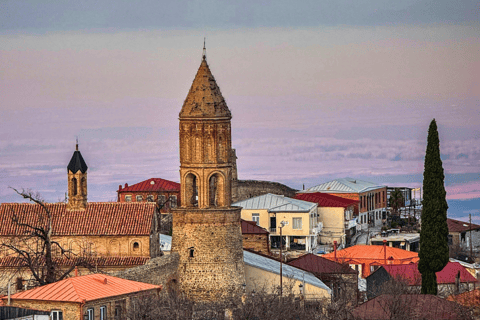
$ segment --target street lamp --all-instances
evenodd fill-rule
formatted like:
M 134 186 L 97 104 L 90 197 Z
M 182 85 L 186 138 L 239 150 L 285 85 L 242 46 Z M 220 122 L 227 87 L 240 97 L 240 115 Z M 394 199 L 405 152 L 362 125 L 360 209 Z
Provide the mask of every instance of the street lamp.
M 282 230 L 285 225 L 289 225 L 287 221 L 281 221 L 280 224 L 279 228 L 280 230 L 280 297 L 284 296 L 283 295 L 283 287 L 282 283 L 283 279 L 283 269 L 282 265 L 283 261 L 283 252 L 282 254 L 283 243 Z

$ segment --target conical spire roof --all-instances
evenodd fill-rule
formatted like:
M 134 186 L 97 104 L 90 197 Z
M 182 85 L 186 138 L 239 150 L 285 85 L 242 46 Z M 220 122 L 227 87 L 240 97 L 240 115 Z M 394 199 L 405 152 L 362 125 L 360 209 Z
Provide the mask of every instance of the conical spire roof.
M 76 150 L 73 155 L 66 169 L 74 173 L 78 172 L 79 170 L 83 173 L 85 173 L 86 172 L 88 168 L 79 150 L 78 149 L 78 143 L 76 146 Z
M 226 117 L 231 118 L 231 114 L 216 82 L 214 77 L 211 72 L 207 63 L 205 55 L 204 55 L 200 66 L 198 70 L 189 92 L 185 100 L 180 114 L 180 118 L 219 118 Z

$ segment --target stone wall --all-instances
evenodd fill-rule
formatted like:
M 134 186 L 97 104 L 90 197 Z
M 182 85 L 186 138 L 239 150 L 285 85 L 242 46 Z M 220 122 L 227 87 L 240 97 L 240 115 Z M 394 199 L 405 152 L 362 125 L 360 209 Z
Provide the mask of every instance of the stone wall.
M 151 259 L 144 265 L 117 272 L 110 273 L 110 275 L 124 279 L 159 285 L 168 286 L 169 280 L 176 280 L 176 274 L 179 263 L 179 255 L 175 253 L 171 253 L 171 254 Z
M 243 234 L 243 249 L 247 249 L 264 254 L 268 255 L 270 254 L 270 250 L 268 238 L 268 234 Z
M 264 181 L 252 180 L 234 180 L 232 187 L 232 202 L 236 202 L 269 193 L 280 195 L 293 198 L 295 195 L 297 190 L 277 182 Z

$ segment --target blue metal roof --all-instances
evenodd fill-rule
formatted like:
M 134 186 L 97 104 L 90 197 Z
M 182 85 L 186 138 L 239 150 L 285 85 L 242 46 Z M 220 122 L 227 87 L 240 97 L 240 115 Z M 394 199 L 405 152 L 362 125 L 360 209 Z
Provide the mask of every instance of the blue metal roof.
M 269 194 L 262 195 L 234 203 L 232 206 L 238 206 L 244 209 L 248 209 L 252 210 L 259 209 L 266 209 L 270 212 L 309 212 L 318 205 L 315 203 L 294 199 L 281 195 Z

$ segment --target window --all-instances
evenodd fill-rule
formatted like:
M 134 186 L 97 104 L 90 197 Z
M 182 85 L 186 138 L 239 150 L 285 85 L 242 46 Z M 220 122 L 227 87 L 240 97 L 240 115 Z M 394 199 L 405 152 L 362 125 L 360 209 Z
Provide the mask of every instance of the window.
M 172 208 L 176 208 L 177 204 L 177 197 L 176 195 L 172 195 L 171 197 L 170 195 L 171 202 L 171 206 Z
M 160 204 L 164 204 L 166 203 L 166 199 L 165 195 L 161 194 L 163 195 L 158 195 L 158 203 Z
M 291 228 L 296 229 L 302 229 L 302 218 L 293 218 L 293 227 Z
M 125 195 L 125 201 L 127 202 L 131 202 L 132 200 L 132 195 Z
M 93 308 L 89 308 L 88 310 L 87 308 L 87 320 L 94 320 L 94 310 Z
M 101 306 L 100 309 L 100 320 L 106 320 L 107 318 L 107 310 L 106 306 Z
M 74 178 L 72 180 L 72 185 L 73 189 L 72 190 L 73 196 L 76 196 L 78 192 L 77 180 L 78 179 Z
M 122 307 L 118 305 L 116 306 L 115 307 L 115 319 L 121 319 L 122 313 Z
M 143 196 L 141 195 L 136 195 L 136 201 L 138 202 L 142 202 L 143 200 Z
M 138 242 L 134 242 L 133 245 L 133 251 L 135 252 L 139 251 L 140 247 L 139 243 Z
M 252 216 L 252 221 L 255 221 L 258 226 L 259 224 L 259 213 L 253 213 Z
M 147 202 L 154 202 L 154 196 L 152 195 L 148 195 L 147 198 Z
M 452 245 L 453 243 L 453 237 L 450 233 L 448 236 L 448 245 Z
M 190 258 L 194 258 L 194 248 L 192 247 L 190 248 L 189 249 L 189 256 Z
M 63 316 L 62 311 L 58 310 L 52 310 L 50 314 L 50 319 L 53 320 L 63 320 Z

